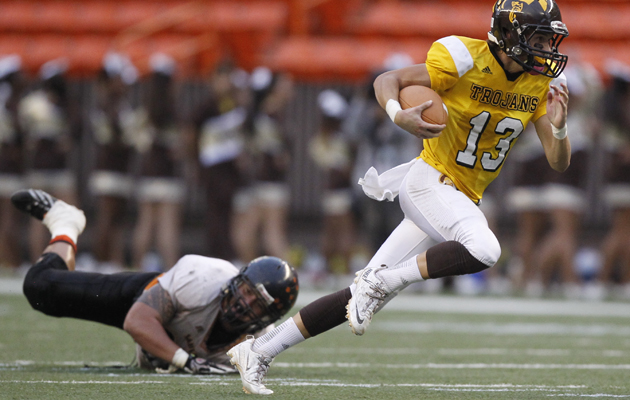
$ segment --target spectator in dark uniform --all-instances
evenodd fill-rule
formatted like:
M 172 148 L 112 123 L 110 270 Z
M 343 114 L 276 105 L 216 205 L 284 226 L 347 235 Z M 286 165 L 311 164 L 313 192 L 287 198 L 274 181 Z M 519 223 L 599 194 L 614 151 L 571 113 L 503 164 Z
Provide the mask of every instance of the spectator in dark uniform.
M 618 285 L 618 295 L 626 299 L 630 298 L 630 66 L 616 62 L 611 62 L 608 66 L 608 72 L 612 79 L 604 95 L 601 113 L 603 120 L 607 153 L 607 184 L 604 194 L 604 199 L 611 212 L 611 222 L 606 235 L 601 245 L 603 263 L 600 278 L 602 282 L 611 286 Z
M 286 259 L 289 246 L 287 234 L 287 223 L 290 201 L 290 193 L 286 175 L 290 165 L 290 142 L 284 125 L 284 110 L 293 93 L 293 81 L 287 74 L 274 73 L 265 67 L 257 67 L 250 76 L 250 85 L 253 97 L 246 125 L 247 143 L 247 169 L 250 179 L 248 185 L 235 196 L 235 210 L 233 230 L 233 239 L 239 259 L 243 261 L 253 258 L 263 253 Z
M 321 234 L 322 246 L 322 252 L 327 262 L 329 271 L 339 274 L 349 273 L 349 266 L 355 239 L 354 225 L 352 209 L 352 184 L 351 180 L 356 150 L 352 142 L 346 134 L 340 130 L 342 122 L 346 115 L 348 105 L 346 100 L 338 93 L 332 90 L 323 90 L 318 97 L 318 102 L 322 118 L 321 125 L 317 133 L 311 140 L 309 144 L 309 152 L 314 162 L 323 171 L 325 183 L 322 200 L 322 209 L 324 217 L 324 226 Z
M 109 53 L 104 58 L 103 67 L 98 75 L 97 90 L 97 104 L 90 116 L 93 137 L 96 148 L 96 163 L 89 182 L 91 193 L 94 199 L 96 215 L 95 240 L 92 247 L 97 261 L 103 266 L 122 267 L 125 262 L 125 245 L 124 240 L 125 218 L 133 188 L 131 165 L 138 132 L 138 118 L 129 101 L 129 86 L 137 80 L 137 71 L 128 58 L 118 53 Z
M 26 136 L 27 185 L 47 191 L 56 197 L 72 203 L 77 203 L 76 176 L 72 160 L 76 146 L 80 137 L 80 115 L 69 89 L 65 74 L 67 67 L 67 62 L 61 58 L 44 63 L 39 72 L 39 81 L 34 88 L 20 103 L 19 109 L 20 123 Z M 41 224 L 31 220 L 29 240 L 29 254 L 32 261 L 36 260 L 47 243 L 48 232 Z
M 12 212 L 10 198 L 11 194 L 25 185 L 24 178 L 24 141 L 23 134 L 18 123 L 18 104 L 22 96 L 27 83 L 21 69 L 21 59 L 17 54 L 0 58 L 0 265 L 12 267 L 18 267 L 23 262 L 17 233 L 20 228 L 19 216 Z
M 228 60 L 218 66 L 210 78 L 208 97 L 193 115 L 189 131 L 200 168 L 199 178 L 206 192 L 206 201 L 204 205 L 206 214 L 205 225 L 208 240 L 206 254 L 215 257 L 231 260 L 236 256 L 231 239 L 231 228 L 233 208 L 233 197 L 241 185 L 242 175 L 239 165 L 239 158 L 242 154 L 244 145 L 243 131 L 247 113 L 246 108 L 247 100 L 246 79 L 242 75 L 247 73 L 238 69 Z
M 570 104 L 567 124 L 572 128 L 571 165 L 564 173 L 556 172 L 540 160 L 544 155 L 543 150 L 531 131 L 527 130 L 521 137 L 520 147 L 515 150 L 522 160 L 516 181 L 517 185 L 508 196 L 510 206 L 517 212 L 518 231 L 515 252 L 520 259 L 522 271 L 517 286 L 530 296 L 538 296 L 549 293 L 557 286 L 566 297 L 577 298 L 584 295 L 581 281 L 575 267 L 575 257 L 578 249 L 583 219 L 587 204 L 586 199 L 587 172 L 594 120 L 592 113 L 592 102 L 597 101 L 601 80 L 592 67 L 575 61 L 565 72 L 572 97 Z
M 162 269 L 169 269 L 180 257 L 180 239 L 182 203 L 186 192 L 181 173 L 181 156 L 182 132 L 176 110 L 173 76 L 175 69 L 175 61 L 164 54 L 157 53 L 150 60 L 152 71 L 146 79 L 147 83 L 146 97 L 143 109 L 141 134 L 145 136 L 140 147 L 141 167 L 137 188 L 138 208 L 138 218 L 134 233 L 133 248 L 134 265 L 142 265 L 147 269 L 147 262 L 141 262 L 151 249 L 151 244 L 155 243 L 155 248 L 161 257 Z

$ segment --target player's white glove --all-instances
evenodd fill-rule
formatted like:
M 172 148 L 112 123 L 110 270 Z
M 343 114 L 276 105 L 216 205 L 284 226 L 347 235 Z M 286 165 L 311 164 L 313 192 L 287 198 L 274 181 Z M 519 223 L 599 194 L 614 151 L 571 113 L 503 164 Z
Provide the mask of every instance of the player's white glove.
M 233 373 L 237 372 L 236 368 L 230 365 L 220 364 L 212 362 L 203 358 L 195 357 L 190 355 L 183 370 L 189 373 L 203 375 L 218 374 L 220 375 Z
M 193 356 L 180 348 L 175 353 L 172 360 L 167 369 L 160 368 L 156 368 L 156 372 L 166 374 L 174 373 L 181 370 L 191 374 L 209 375 L 210 374 L 221 374 L 219 375 L 234 373 L 238 372 L 236 368 L 230 365 L 215 363 L 203 358 Z

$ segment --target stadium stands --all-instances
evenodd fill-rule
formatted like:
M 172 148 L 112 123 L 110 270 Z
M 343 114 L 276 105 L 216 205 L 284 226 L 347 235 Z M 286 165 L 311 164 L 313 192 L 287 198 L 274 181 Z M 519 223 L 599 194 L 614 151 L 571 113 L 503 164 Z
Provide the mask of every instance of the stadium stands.
M 127 52 L 143 71 L 149 49 L 168 52 L 189 67 L 187 73 L 202 74 L 224 55 L 231 55 L 246 70 L 263 63 L 292 72 L 299 78 L 311 80 L 346 79 L 361 79 L 374 70 L 390 52 L 403 51 L 409 53 L 416 62 L 422 62 L 429 42 L 452 33 L 485 39 L 490 19 L 490 4 L 460 0 L 428 1 L 378 0 L 240 0 L 226 1 L 140 0 L 87 1 L 69 0 L 12 1 L 2 0 L 0 4 L 0 54 L 18 53 L 22 56 L 26 70 L 34 71 L 49 58 L 67 57 L 73 74 L 93 73 L 106 51 L 115 50 Z M 626 0 L 587 1 L 583 0 L 562 0 L 562 11 L 571 34 L 565 44 L 601 70 L 606 59 L 613 56 L 630 65 L 630 52 L 626 51 L 624 40 L 630 35 L 630 2 Z

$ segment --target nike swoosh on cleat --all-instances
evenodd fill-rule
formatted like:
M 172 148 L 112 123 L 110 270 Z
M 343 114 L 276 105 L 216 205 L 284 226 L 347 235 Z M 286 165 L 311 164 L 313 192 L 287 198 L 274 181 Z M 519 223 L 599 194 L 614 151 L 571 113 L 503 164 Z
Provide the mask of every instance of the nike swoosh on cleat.
M 355 309 L 355 312 L 357 320 L 360 323 L 358 324 L 363 324 L 364 320 L 363 319 L 362 320 L 358 311 L 358 309 Z

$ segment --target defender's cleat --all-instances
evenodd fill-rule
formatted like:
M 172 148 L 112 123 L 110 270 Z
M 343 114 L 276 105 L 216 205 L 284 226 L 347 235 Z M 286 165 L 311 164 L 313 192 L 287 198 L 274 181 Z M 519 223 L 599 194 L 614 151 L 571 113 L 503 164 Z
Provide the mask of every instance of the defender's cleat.
M 390 294 L 382 280 L 376 276 L 377 272 L 388 267 L 384 265 L 376 268 L 365 268 L 357 273 L 354 282 L 356 286 L 352 297 L 349 301 L 347 307 L 347 316 L 351 330 L 356 335 L 363 335 L 369 325 L 374 314 L 382 303 L 386 300 L 386 297 Z
M 44 216 L 51 208 L 57 199 L 42 190 L 32 189 L 25 190 L 21 190 L 16 192 L 10 197 L 13 204 L 17 209 L 30 215 L 39 220 L 43 220 Z
M 263 382 L 266 376 L 270 364 L 274 358 L 267 357 L 252 350 L 254 340 L 253 336 L 248 336 L 248 339 L 230 349 L 227 354 L 230 358 L 230 363 L 236 367 L 240 374 L 243 385 L 243 392 L 250 394 L 255 394 L 268 395 L 274 392 L 266 388 Z

